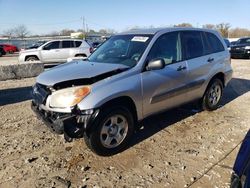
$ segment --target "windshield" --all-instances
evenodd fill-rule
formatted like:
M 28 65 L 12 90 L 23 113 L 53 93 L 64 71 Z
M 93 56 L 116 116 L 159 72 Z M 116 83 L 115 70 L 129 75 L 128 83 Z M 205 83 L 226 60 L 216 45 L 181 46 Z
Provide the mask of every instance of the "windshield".
M 152 35 L 116 35 L 118 36 L 114 36 L 109 39 L 104 43 L 90 56 L 88 60 L 92 62 L 108 63 L 117 64 L 122 64 L 130 67 L 135 66 L 140 59 L 152 37 Z
M 37 48 L 44 44 L 46 42 L 44 41 L 39 41 L 29 46 L 31 48 L 32 47 L 33 48 Z

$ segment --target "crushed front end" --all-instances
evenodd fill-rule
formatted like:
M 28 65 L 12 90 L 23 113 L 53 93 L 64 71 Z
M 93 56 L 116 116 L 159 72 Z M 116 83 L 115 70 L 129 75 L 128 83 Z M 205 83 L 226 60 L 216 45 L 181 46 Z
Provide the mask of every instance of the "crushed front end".
M 97 109 L 92 109 L 80 111 L 76 105 L 65 112 L 54 111 L 48 104 L 47 100 L 51 95 L 53 91 L 48 87 L 41 84 L 37 83 L 33 86 L 32 93 L 32 98 L 31 107 L 39 119 L 40 119 L 49 127 L 52 132 L 59 134 L 64 134 L 66 138 L 78 138 L 83 137 L 84 133 L 86 133 L 96 117 L 100 111 Z

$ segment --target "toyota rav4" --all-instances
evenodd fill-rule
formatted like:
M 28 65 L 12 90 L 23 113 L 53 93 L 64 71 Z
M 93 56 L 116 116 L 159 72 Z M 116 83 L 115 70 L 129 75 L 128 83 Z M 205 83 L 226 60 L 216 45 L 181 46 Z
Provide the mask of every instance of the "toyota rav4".
M 98 48 L 88 59 L 70 62 L 56 67 L 44 72 L 37 77 L 36 83 L 33 87 L 33 92 L 32 108 L 39 117 L 56 133 L 63 134 L 67 140 L 84 137 L 87 144 L 93 151 L 100 155 L 111 155 L 119 152 L 126 147 L 134 132 L 136 125 L 145 118 L 156 113 L 193 101 L 199 101 L 204 110 L 215 110 L 218 106 L 223 93 L 223 88 L 226 87 L 232 76 L 232 71 L 229 52 L 222 38 L 216 31 L 204 29 L 186 28 L 167 28 L 161 29 L 136 30 L 114 35 Z

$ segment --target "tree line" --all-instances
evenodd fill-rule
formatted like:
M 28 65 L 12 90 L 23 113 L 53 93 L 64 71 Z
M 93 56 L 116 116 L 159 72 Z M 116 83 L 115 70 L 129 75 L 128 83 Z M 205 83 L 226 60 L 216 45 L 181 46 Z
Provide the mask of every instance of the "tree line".
M 112 34 L 116 33 L 116 31 L 112 29 L 101 29 L 97 31 L 91 29 L 87 31 L 83 31 L 82 29 L 75 30 L 71 29 L 63 29 L 59 31 L 53 31 L 47 34 L 43 35 L 31 35 L 30 31 L 28 29 L 25 25 L 20 25 L 13 28 L 8 29 L 3 32 L 3 36 L 7 37 L 10 39 L 15 37 L 23 39 L 24 38 L 28 36 L 32 36 L 36 37 L 43 36 L 57 36 L 61 35 L 64 36 L 68 36 L 72 33 L 77 32 L 81 32 L 85 34 Z M 250 36 L 250 30 L 245 28 L 238 28 L 240 27 L 234 28 L 233 29 L 229 23 L 220 23 L 218 24 L 208 24 L 202 25 L 202 28 L 212 29 L 216 30 L 221 33 L 222 36 L 226 38 L 238 38 L 246 36 Z M 188 23 L 183 23 L 179 24 L 173 26 L 175 27 L 194 27 L 192 24 Z M 141 28 L 141 27 L 135 26 L 129 29 L 137 29 Z M 151 28 L 155 27 L 151 25 L 150 28 Z M 142 27 L 144 28 L 149 28 L 147 27 Z
M 218 31 L 223 37 L 228 38 L 238 38 L 246 36 L 250 36 L 250 30 L 245 28 L 238 28 L 240 27 L 235 28 L 231 28 L 231 25 L 228 23 L 221 23 L 219 24 L 206 24 L 202 26 L 202 28 L 213 29 Z M 183 24 L 173 25 L 176 27 L 193 27 L 193 25 L 189 23 L 181 23 Z

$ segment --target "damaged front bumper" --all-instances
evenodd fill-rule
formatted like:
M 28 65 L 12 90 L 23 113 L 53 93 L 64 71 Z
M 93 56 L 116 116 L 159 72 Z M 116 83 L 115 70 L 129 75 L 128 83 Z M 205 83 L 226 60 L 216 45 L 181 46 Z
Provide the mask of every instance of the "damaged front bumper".
M 34 101 L 32 101 L 31 106 L 32 110 L 34 111 L 38 118 L 39 119 L 40 119 L 49 127 L 52 132 L 59 134 L 64 134 L 68 137 L 73 138 L 78 138 L 83 137 L 84 133 L 87 133 L 93 123 L 99 112 L 98 108 L 94 110 L 95 109 L 81 111 L 75 108 L 74 109 L 73 108 L 71 113 L 52 112 L 44 109 L 38 104 Z

